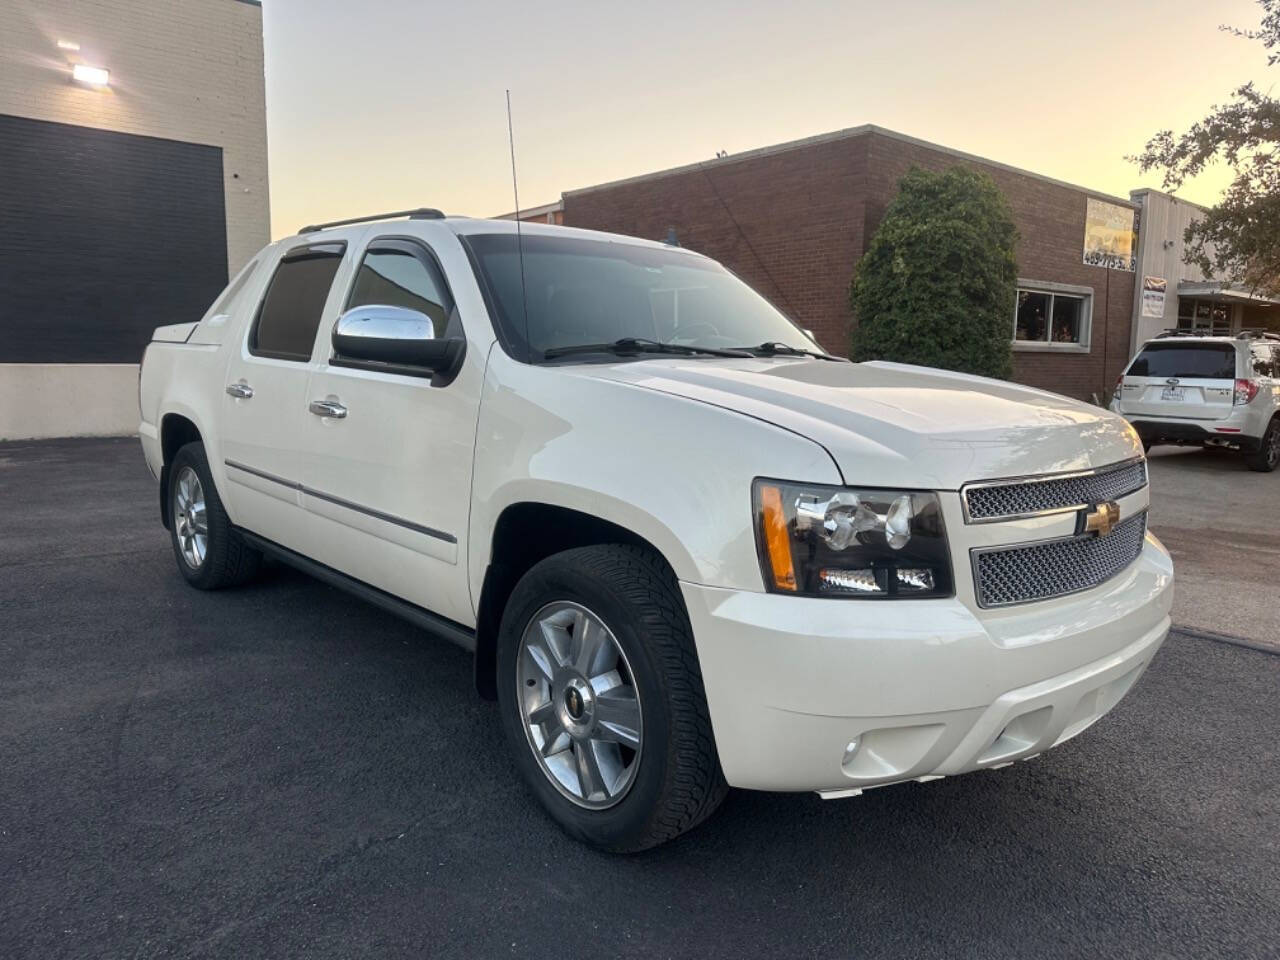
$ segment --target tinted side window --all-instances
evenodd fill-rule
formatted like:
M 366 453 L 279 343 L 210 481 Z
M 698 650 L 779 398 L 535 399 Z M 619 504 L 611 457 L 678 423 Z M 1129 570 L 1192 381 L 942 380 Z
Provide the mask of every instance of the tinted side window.
M 355 279 L 346 309 L 369 305 L 386 305 L 407 308 L 426 314 L 434 323 L 436 336 L 440 338 L 459 335 L 452 299 L 437 266 L 426 253 L 404 243 L 371 247 L 366 254 Z
M 1228 344 L 1180 343 L 1149 343 L 1135 359 L 1128 372 L 1128 376 L 1191 379 L 1236 379 L 1236 352 L 1234 347 Z
M 297 256 L 287 256 L 279 265 L 268 287 L 249 341 L 250 352 L 259 355 L 304 362 L 309 360 L 325 302 L 341 259 L 341 252 L 326 250 L 303 253 Z

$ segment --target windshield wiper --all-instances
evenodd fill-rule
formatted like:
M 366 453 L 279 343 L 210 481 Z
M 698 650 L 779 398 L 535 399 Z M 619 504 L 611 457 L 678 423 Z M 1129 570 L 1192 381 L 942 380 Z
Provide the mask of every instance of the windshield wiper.
M 604 343 L 580 344 L 551 348 L 543 351 L 543 359 L 550 359 L 577 354 L 594 353 L 612 353 L 618 355 L 628 355 L 645 353 L 656 354 L 691 355 L 707 355 L 725 357 L 749 357 L 753 354 L 745 349 L 724 349 L 669 343 L 644 338 L 626 337 L 610 342 Z
M 846 359 L 817 350 L 808 350 L 777 341 L 767 341 L 758 345 L 733 348 L 735 349 L 745 351 L 755 356 L 770 356 L 783 355 L 808 356 L 824 360 L 840 362 Z

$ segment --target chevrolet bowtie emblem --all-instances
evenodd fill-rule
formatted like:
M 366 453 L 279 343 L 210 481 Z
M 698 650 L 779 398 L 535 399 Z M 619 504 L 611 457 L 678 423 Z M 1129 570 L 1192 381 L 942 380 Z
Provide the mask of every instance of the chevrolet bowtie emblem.
M 1085 515 L 1085 532 L 1097 532 L 1099 537 L 1106 537 L 1119 522 L 1120 512 L 1118 504 L 1114 502 L 1104 502 L 1097 505 Z

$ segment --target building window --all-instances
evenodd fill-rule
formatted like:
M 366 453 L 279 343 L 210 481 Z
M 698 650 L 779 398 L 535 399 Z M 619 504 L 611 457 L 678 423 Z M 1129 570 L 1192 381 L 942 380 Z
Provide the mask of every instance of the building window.
M 1013 337 L 1015 345 L 1024 349 L 1088 349 L 1092 302 L 1092 292 L 1087 288 L 1077 288 L 1054 284 L 1024 285 L 1021 281 L 1017 291 Z
M 1229 304 L 1207 300 L 1185 297 L 1179 297 L 1178 329 L 1213 335 L 1230 335 L 1232 328 Z

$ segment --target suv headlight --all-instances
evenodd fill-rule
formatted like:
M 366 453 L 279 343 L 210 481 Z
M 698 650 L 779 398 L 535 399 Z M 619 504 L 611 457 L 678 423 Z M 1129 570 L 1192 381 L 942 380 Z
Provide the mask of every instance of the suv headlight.
M 952 595 L 951 568 L 938 496 L 929 492 L 803 485 L 757 478 L 752 487 L 757 541 L 765 583 L 770 591 L 798 595 L 866 599 L 943 597 Z

